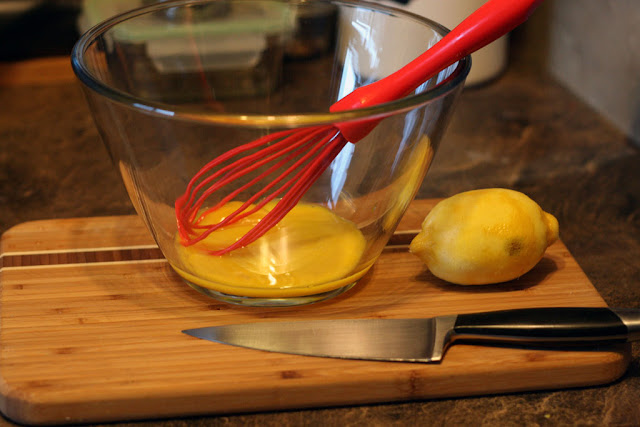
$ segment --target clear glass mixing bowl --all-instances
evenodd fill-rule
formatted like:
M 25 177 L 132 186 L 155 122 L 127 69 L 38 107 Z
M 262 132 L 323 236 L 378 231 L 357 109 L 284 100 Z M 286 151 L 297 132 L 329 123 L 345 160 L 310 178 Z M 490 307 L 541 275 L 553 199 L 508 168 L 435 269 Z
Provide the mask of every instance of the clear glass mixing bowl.
M 331 104 L 356 88 L 381 78 L 398 69 L 437 42 L 448 31 L 436 23 L 410 13 L 363 1 L 189 0 L 160 2 L 117 15 L 96 25 L 82 36 L 72 52 L 72 66 L 83 87 L 97 126 L 133 202 L 169 263 L 190 286 L 215 298 L 236 304 L 283 306 L 310 303 L 338 295 L 353 286 L 374 264 L 423 180 L 470 69 L 468 56 L 436 75 L 403 99 L 359 110 L 329 113 Z M 355 144 L 349 142 L 281 224 L 257 241 L 220 257 L 208 254 L 206 244 L 185 247 L 177 233 L 175 203 L 193 176 L 209 161 L 235 147 L 277 131 L 373 118 L 383 118 L 368 136 Z M 303 60 L 288 57 L 286 53 L 302 21 L 298 13 L 301 5 L 312 1 L 334 10 L 330 46 Z M 242 184 L 234 183 L 226 193 L 209 195 L 203 209 L 213 205 Z M 238 193 L 234 199 L 245 200 L 258 190 L 252 189 Z M 114 13 L 121 2 L 100 2 Z M 224 239 L 238 238 L 232 229 Z

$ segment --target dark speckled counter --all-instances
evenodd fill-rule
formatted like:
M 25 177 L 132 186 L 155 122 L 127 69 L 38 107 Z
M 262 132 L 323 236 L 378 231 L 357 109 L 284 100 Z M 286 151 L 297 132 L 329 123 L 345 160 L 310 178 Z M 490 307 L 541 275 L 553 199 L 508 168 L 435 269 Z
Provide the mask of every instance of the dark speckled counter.
M 443 197 L 465 190 L 484 187 L 506 187 L 524 191 L 560 220 L 562 239 L 609 305 L 640 308 L 640 151 L 609 123 L 523 57 L 515 55 L 508 70 L 497 80 L 482 87 L 466 89 L 451 124 L 421 191 L 419 197 Z M 100 140 L 78 84 L 65 78 L 49 83 L 0 86 L 0 232 L 20 222 L 41 219 L 134 213 L 132 206 Z M 118 425 L 209 426 L 367 425 L 372 426 L 415 425 L 640 425 L 640 346 L 633 347 L 633 360 L 627 373 L 614 384 L 591 388 L 363 406 L 141 422 Z M 13 425 L 10 421 L 0 419 L 0 425 Z

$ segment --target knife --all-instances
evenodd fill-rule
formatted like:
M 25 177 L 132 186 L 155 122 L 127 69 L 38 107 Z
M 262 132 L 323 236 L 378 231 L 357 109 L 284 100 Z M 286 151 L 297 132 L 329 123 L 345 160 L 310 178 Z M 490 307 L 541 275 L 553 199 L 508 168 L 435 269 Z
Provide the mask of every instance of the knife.
M 523 345 L 549 345 L 602 344 L 640 340 L 640 309 L 624 309 L 564 307 L 518 309 L 411 319 L 352 319 L 249 323 L 188 329 L 181 332 L 194 337 L 219 343 L 274 352 L 323 357 L 405 362 L 440 362 L 449 344 L 464 340 L 473 342 L 508 343 Z

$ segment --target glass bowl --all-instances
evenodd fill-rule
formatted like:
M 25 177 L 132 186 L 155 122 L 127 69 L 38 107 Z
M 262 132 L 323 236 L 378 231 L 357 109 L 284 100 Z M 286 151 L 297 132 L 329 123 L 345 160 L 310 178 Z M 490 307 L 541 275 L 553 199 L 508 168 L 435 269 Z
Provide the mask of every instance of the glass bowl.
M 423 180 L 471 66 L 469 56 L 436 75 L 403 99 L 359 110 L 329 113 L 331 104 L 358 87 L 387 76 L 436 43 L 448 30 L 433 21 L 406 12 L 365 1 L 319 1 L 320 10 L 333 9 L 331 40 L 304 60 L 286 55 L 301 24 L 299 7 L 309 8 L 311 1 L 237 0 L 162 1 L 103 20 L 83 35 L 72 52 L 72 66 L 82 85 L 100 133 L 136 209 L 174 270 L 192 287 L 219 300 L 242 305 L 281 306 L 311 303 L 338 295 L 353 286 L 375 263 Z M 185 244 L 178 231 L 175 205 L 192 178 L 210 160 L 238 146 L 278 131 L 375 118 L 381 120 L 372 132 L 358 143 L 347 143 L 292 211 L 275 227 L 255 242 L 223 255 L 210 254 L 221 241 L 233 242 L 245 231 L 244 225 L 225 227 L 196 244 Z M 232 204 L 246 201 L 262 187 L 241 190 L 242 182 L 233 182 L 227 190 L 206 195 L 198 216 L 234 191 Z M 226 216 L 230 210 L 220 210 L 211 215 Z M 274 178 L 261 179 L 265 186 Z M 114 5 L 117 1 L 95 3 Z

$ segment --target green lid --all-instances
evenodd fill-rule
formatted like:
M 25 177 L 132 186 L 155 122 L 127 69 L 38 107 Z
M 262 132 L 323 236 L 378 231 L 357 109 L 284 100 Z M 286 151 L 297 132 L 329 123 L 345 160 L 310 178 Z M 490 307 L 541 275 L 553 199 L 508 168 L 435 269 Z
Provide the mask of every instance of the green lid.
M 224 35 L 243 33 L 270 33 L 294 30 L 295 24 L 295 8 L 290 8 L 285 2 L 273 1 L 231 0 L 227 11 L 221 15 L 205 19 L 176 22 L 158 13 L 149 13 L 118 24 L 112 29 L 114 37 L 121 41 L 134 43 L 152 40 L 170 39 L 193 36 Z M 116 15 L 126 12 L 143 5 L 141 0 L 84 0 L 84 22 L 88 27 L 92 27 Z M 188 5 L 180 7 L 191 7 Z

